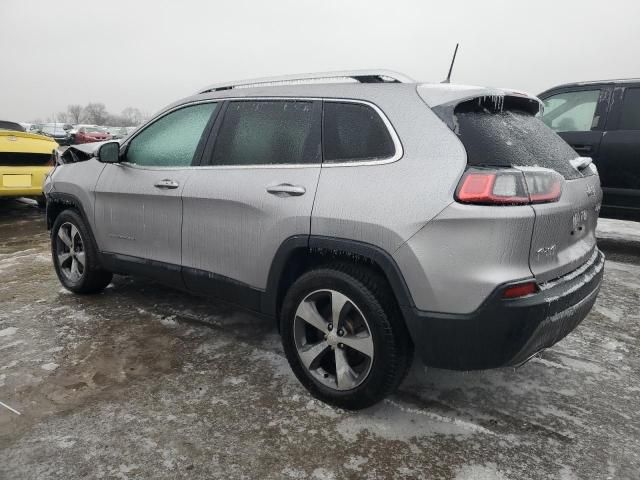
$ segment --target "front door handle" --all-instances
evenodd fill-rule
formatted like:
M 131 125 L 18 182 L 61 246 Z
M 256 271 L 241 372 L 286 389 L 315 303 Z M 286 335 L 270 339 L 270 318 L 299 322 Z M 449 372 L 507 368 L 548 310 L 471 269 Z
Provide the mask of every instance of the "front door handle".
M 179 183 L 173 180 L 169 179 L 163 179 L 154 184 L 155 187 L 161 189 L 175 189 L 179 187 Z
M 306 194 L 306 189 L 302 186 L 297 185 L 293 185 L 286 183 L 273 186 L 268 186 L 266 189 L 268 193 L 273 194 L 279 196 L 300 196 Z
M 590 153 L 594 150 L 592 145 L 579 145 L 575 144 L 577 145 L 573 145 L 573 148 L 576 152 L 581 154 Z

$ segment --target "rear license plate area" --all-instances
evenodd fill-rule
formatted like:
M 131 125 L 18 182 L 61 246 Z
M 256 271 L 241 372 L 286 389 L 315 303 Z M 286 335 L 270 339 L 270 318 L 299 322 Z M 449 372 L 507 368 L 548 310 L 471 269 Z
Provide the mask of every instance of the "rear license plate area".
M 32 182 L 31 175 L 26 174 L 3 174 L 2 177 L 2 185 L 5 187 L 12 187 L 16 188 L 25 187 L 31 187 Z

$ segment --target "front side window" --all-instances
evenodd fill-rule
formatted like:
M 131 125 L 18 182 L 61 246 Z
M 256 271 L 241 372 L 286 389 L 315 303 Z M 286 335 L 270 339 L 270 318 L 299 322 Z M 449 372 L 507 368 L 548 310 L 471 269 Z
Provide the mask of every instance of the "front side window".
M 212 165 L 255 165 L 320 163 L 320 128 L 316 120 L 317 116 L 313 101 L 293 101 L 265 100 L 263 101 L 233 101 L 229 103 L 217 136 L 212 161 Z
M 625 92 L 620 121 L 618 129 L 621 130 L 640 130 L 640 88 L 627 88 Z
M 381 159 L 391 158 L 395 153 L 395 146 L 388 130 L 380 115 L 369 105 L 354 103 L 325 102 L 323 116 L 323 136 L 324 162 L 336 162 Z
M 206 126 L 216 107 L 217 103 L 205 103 L 185 107 L 165 115 L 141 131 L 129 144 L 126 155 L 126 161 L 137 165 L 170 167 L 191 165 L 193 158 Z
M 545 107 L 542 117 L 544 123 L 557 132 L 589 131 L 598 123 L 594 117 L 600 92 L 598 89 L 581 91 L 566 92 L 554 95 L 544 100 Z

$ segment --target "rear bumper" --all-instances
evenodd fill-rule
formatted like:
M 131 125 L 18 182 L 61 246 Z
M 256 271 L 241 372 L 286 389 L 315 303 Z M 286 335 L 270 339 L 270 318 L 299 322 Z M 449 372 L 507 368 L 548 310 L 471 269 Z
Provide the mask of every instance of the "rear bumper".
M 0 166 L 0 197 L 18 197 L 39 196 L 43 194 L 43 184 L 47 174 L 51 171 L 52 166 L 27 166 L 23 167 L 5 166 Z M 14 180 L 15 176 L 19 176 L 19 181 Z
M 503 284 L 475 312 L 468 314 L 451 314 L 420 311 L 412 307 L 402 307 L 405 319 L 416 348 L 426 365 L 455 370 L 474 370 L 519 365 L 541 350 L 558 342 L 574 329 L 589 313 L 597 297 L 604 271 L 604 255 L 597 248 L 592 257 L 583 265 L 573 272 L 550 282 L 540 285 L 540 293 L 517 299 L 501 299 Z

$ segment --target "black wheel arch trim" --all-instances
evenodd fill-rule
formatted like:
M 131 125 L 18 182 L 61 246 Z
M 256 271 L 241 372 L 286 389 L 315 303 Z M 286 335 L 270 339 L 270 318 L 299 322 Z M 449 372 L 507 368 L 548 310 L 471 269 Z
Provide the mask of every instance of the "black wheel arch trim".
M 391 254 L 379 247 L 369 243 L 348 239 L 314 235 L 295 235 L 282 242 L 273 259 L 268 276 L 265 294 L 262 301 L 262 312 L 275 317 L 277 316 L 279 286 L 287 263 L 297 251 L 305 250 L 309 253 L 319 250 L 334 251 L 349 254 L 354 254 L 372 261 L 379 266 L 390 285 L 398 305 L 413 307 L 414 303 L 410 291 L 398 266 Z
M 47 230 L 51 230 L 54 222 L 52 218 L 51 212 L 56 205 L 66 205 L 76 208 L 85 222 L 89 229 L 91 224 L 81 202 L 75 195 L 59 192 L 50 192 L 46 194 L 47 201 L 46 208 Z

